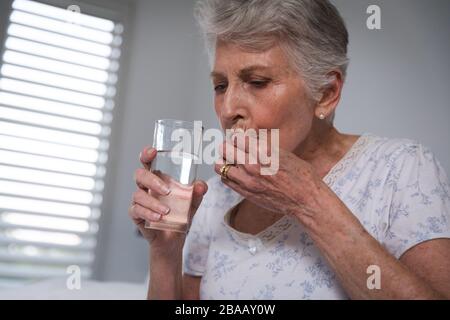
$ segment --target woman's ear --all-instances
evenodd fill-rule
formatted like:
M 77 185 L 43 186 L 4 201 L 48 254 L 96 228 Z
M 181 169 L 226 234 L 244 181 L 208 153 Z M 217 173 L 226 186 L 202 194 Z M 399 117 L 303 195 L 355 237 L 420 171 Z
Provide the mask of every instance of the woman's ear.
M 315 113 L 316 117 L 322 120 L 332 117 L 337 106 L 340 100 L 344 81 L 343 76 L 341 71 L 337 70 L 329 73 L 328 76 L 330 80 L 327 86 L 323 89 L 322 94 L 320 101 L 316 104 Z

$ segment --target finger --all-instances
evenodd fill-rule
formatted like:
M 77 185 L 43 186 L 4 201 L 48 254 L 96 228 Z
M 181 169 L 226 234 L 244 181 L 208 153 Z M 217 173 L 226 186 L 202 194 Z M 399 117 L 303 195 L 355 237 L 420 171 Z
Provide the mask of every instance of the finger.
M 162 179 L 152 172 L 142 168 L 138 168 L 135 172 L 134 178 L 138 187 L 142 188 L 142 186 L 151 190 L 161 195 L 166 195 L 170 193 L 170 188 Z
M 170 212 L 170 208 L 167 206 L 163 204 L 157 199 L 140 189 L 138 189 L 133 195 L 133 201 L 138 204 L 154 212 L 164 215 L 168 214 Z
M 279 162 L 279 132 L 272 128 L 269 136 L 267 131 L 263 131 L 259 136 L 258 143 L 258 157 L 259 163 L 263 166 L 272 166 Z
M 238 166 L 234 165 L 228 169 L 227 176 L 227 180 L 228 179 L 240 184 L 245 184 L 249 177 L 248 173 L 239 165 Z M 215 172 L 219 175 L 221 176 L 221 172 L 220 172 L 223 166 L 222 164 L 216 163 L 214 167 Z M 226 179 L 222 179 L 222 180 L 226 180 Z
M 207 183 L 201 180 L 198 180 L 193 183 L 194 189 L 193 194 L 194 192 L 194 196 L 204 196 L 208 190 L 208 186 Z
M 246 153 L 242 150 L 234 146 L 227 142 L 225 142 L 219 150 L 219 154 L 224 154 L 223 159 L 224 157 L 226 163 L 238 164 L 238 167 L 245 171 L 251 175 L 256 175 L 260 173 L 260 165 L 257 161 L 257 158 L 250 154 Z M 219 170 L 218 173 L 220 173 L 220 168 L 224 165 L 220 161 L 216 161 L 216 165 L 219 165 L 219 168 L 215 168 Z M 232 161 L 233 158 L 238 160 Z
M 191 204 L 193 212 L 195 212 L 201 204 L 202 200 L 208 189 L 208 188 L 207 184 L 203 181 L 199 180 L 200 181 L 195 181 L 193 185 L 194 186 L 192 204 Z
M 136 221 L 142 220 L 149 221 L 157 222 L 161 219 L 161 215 L 148 209 L 143 207 L 138 204 L 133 204 L 135 205 L 130 206 L 128 212 L 131 218 Z
M 228 179 L 222 179 L 222 182 L 241 195 L 246 198 L 247 198 L 252 195 L 251 194 L 251 193 L 247 191 L 243 188 L 237 183 L 232 180 Z
M 258 140 L 256 131 L 253 129 L 248 129 L 245 131 L 241 130 L 237 130 L 232 134 L 231 139 L 231 143 L 239 149 L 251 155 L 255 160 L 255 164 L 257 159 L 258 151 Z
M 257 174 L 260 170 L 260 165 L 258 161 L 258 151 L 259 143 L 257 134 L 254 129 L 247 129 L 246 131 L 240 130 L 236 131 L 233 135 L 232 142 L 235 147 L 239 150 L 246 152 L 246 161 L 243 165 L 244 169 L 251 174 Z
M 251 155 L 233 145 L 228 141 L 224 141 L 219 149 L 219 153 L 225 160 L 226 163 L 237 164 L 245 165 L 246 164 L 256 164 L 258 160 Z
M 156 157 L 157 153 L 156 149 L 151 147 L 145 147 L 139 156 L 140 161 L 144 167 L 145 168 L 149 170 L 151 165 L 151 163 L 154 159 Z

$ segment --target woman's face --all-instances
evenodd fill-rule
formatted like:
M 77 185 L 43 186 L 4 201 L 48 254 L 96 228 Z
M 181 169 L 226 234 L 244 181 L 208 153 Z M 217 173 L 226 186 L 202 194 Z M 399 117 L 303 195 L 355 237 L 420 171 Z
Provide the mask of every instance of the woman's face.
M 212 77 L 215 93 L 215 109 L 223 129 L 237 128 L 246 129 L 280 129 L 280 147 L 293 152 L 307 136 L 311 129 L 314 116 L 314 106 L 307 97 L 303 80 L 292 68 L 282 50 L 279 46 L 275 46 L 263 52 L 252 52 L 244 51 L 236 45 L 218 41 L 216 48 L 216 54 Z

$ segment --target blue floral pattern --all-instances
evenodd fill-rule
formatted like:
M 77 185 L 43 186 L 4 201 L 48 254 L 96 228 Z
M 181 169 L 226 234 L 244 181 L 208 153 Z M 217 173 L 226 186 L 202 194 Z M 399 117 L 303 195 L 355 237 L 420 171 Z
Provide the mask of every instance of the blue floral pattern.
M 202 277 L 199 296 L 203 299 L 341 299 L 347 298 L 335 274 L 302 226 L 293 217 L 285 217 L 257 235 L 240 233 L 229 225 L 228 219 L 230 211 L 244 198 L 221 183 L 220 178 L 214 177 L 208 181 L 209 189 L 194 219 L 185 243 L 183 268 L 185 273 Z M 443 168 L 428 149 L 416 142 L 404 139 L 389 139 L 365 133 L 323 179 L 359 220 L 369 233 L 397 258 L 418 243 L 437 238 L 450 238 L 450 186 Z

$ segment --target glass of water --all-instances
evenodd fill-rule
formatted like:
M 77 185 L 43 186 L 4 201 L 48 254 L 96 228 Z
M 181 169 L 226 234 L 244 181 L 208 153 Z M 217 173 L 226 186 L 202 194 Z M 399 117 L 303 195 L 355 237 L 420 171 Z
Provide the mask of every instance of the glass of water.
M 152 195 L 170 208 L 169 213 L 161 218 L 159 222 L 146 222 L 145 227 L 150 229 L 167 230 L 186 233 L 189 228 L 191 220 L 190 214 L 190 210 L 193 192 L 193 183 L 196 178 L 198 162 L 200 156 L 202 140 L 203 129 L 200 122 L 196 123 L 187 121 L 168 119 L 156 120 L 153 141 L 153 146 L 157 151 L 157 156 L 152 162 L 150 170 L 162 179 L 169 187 L 171 191 L 168 195 L 162 196 L 152 192 Z

